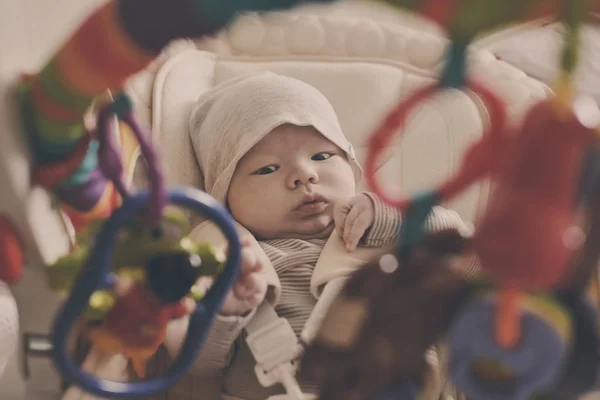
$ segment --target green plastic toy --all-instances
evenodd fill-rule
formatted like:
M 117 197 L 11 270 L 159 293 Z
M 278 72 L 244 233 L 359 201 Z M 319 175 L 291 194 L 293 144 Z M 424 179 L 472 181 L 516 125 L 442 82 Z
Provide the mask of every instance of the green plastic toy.
M 199 276 L 214 276 L 220 274 L 226 255 L 216 249 L 209 243 L 196 243 L 189 236 L 191 229 L 185 214 L 176 208 L 165 209 L 164 215 L 160 224 L 150 229 L 139 221 L 132 223 L 120 232 L 114 249 L 115 253 L 113 259 L 112 272 L 117 276 L 130 278 L 136 281 L 146 280 L 146 271 L 144 267 L 155 257 L 173 254 L 187 254 L 191 257 L 195 256 L 199 257 L 201 262 Z M 45 270 L 51 290 L 61 293 L 68 293 L 74 284 L 78 275 L 88 258 L 95 234 L 100 226 L 100 222 L 90 226 L 78 236 L 78 245 L 72 252 L 60 258 L 54 263 L 46 266 Z M 85 315 L 89 321 L 100 321 L 115 303 L 116 295 L 108 288 L 94 292 L 90 299 L 88 309 Z M 190 292 L 190 297 L 197 301 L 203 297 L 204 293 L 199 287 L 193 286 Z

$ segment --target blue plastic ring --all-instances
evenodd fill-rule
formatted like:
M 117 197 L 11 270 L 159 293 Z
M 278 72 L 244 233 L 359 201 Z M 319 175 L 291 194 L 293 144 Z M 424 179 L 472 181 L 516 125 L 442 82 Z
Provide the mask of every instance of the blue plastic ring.
M 138 213 L 149 204 L 151 197 L 149 191 L 142 191 L 125 200 L 120 208 L 104 223 L 99 232 L 88 263 L 84 266 L 70 295 L 57 314 L 52 331 L 53 351 L 53 358 L 57 367 L 70 381 L 91 394 L 104 397 L 119 398 L 146 396 L 165 389 L 172 385 L 184 376 L 199 355 L 203 342 L 226 295 L 230 291 L 238 276 L 241 257 L 241 245 L 234 222 L 227 210 L 208 194 L 192 188 L 175 188 L 168 192 L 168 202 L 190 209 L 211 219 L 219 226 L 229 243 L 227 261 L 223 271 L 218 277 L 206 296 L 198 303 L 196 309 L 190 318 L 188 332 L 178 358 L 162 376 L 154 380 L 139 382 L 120 382 L 103 380 L 86 373 L 68 357 L 66 341 L 70 331 L 88 304 L 90 296 L 97 290 L 103 287 L 110 272 L 110 265 L 117 234 L 123 225 L 134 218 Z

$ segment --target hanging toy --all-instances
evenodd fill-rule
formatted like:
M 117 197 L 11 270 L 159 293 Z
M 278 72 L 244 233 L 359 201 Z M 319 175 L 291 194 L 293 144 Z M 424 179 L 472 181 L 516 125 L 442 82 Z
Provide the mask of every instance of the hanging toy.
M 596 131 L 583 125 L 574 114 L 567 120 L 563 120 L 555 114 L 551 100 L 535 105 L 526 118 L 521 131 L 507 151 L 506 163 L 497 178 L 493 194 L 490 198 L 487 210 L 480 222 L 473 240 L 475 249 L 487 273 L 510 288 L 521 290 L 527 289 L 545 290 L 557 287 L 566 276 L 573 254 L 584 243 L 573 236 L 583 232 L 575 225 L 577 184 L 586 151 Z
M 101 354 L 122 354 L 131 360 L 134 370 L 139 377 L 145 377 L 146 363 L 156 352 L 165 339 L 167 324 L 172 320 L 181 318 L 192 313 L 196 303 L 188 296 L 197 279 L 201 276 L 200 267 L 203 263 L 199 256 L 191 256 L 187 253 L 161 254 L 150 260 L 145 269 L 145 280 L 117 278 L 115 285 L 116 297 L 112 306 L 105 316 L 100 326 L 90 328 L 89 335 L 93 347 Z
M 88 258 L 64 304 L 57 314 L 52 332 L 53 354 L 57 366 L 70 381 L 97 396 L 126 397 L 144 396 L 165 389 L 182 377 L 193 363 L 198 354 L 203 340 L 225 296 L 237 278 L 240 256 L 240 243 L 234 225 L 225 209 L 217 202 L 205 193 L 191 189 L 177 189 L 168 193 L 168 199 L 171 203 L 188 208 L 211 219 L 220 226 L 229 243 L 227 261 L 211 289 L 198 303 L 190 317 L 188 332 L 179 357 L 164 375 L 152 381 L 121 383 L 104 381 L 84 372 L 70 360 L 67 350 L 66 338 L 80 316 L 84 314 L 94 294 L 111 287 L 116 283 L 111 272 L 115 250 L 114 246 L 122 227 L 134 221 L 149 203 L 151 195 L 145 191 L 128 197 L 123 203 L 103 225 L 96 236 Z M 202 263 L 192 254 L 185 252 L 165 252 L 152 256 L 144 266 L 145 279 L 136 282 L 123 293 L 115 298 L 114 304 L 105 315 L 103 325 L 92 336 L 92 340 L 108 348 L 123 350 L 126 355 L 134 358 L 134 365 L 143 361 L 162 339 L 165 323 L 190 311 L 186 303 L 179 300 L 189 289 L 201 273 Z M 143 373 L 143 368 L 138 364 L 138 370 Z
M 35 74 L 23 74 L 16 103 L 32 162 L 32 184 L 43 187 L 53 194 L 77 232 L 95 221 L 107 218 L 120 202 L 118 189 L 98 170 L 99 138 L 87 129 L 85 118 L 95 100 L 107 90 L 120 91 L 128 79 L 148 66 L 171 41 L 182 38 L 200 38 L 213 35 L 228 24 L 241 11 L 264 11 L 286 9 L 305 2 L 327 3 L 334 0 L 246 0 L 218 2 L 207 0 L 110 0 L 92 12 Z M 15 285 L 21 274 L 23 255 L 37 245 L 20 233 L 19 227 L 12 215 L 2 215 L 4 221 L 0 227 L 0 276 Z
M 578 184 L 587 151 L 594 138 L 595 130 L 584 125 L 578 117 L 577 102 L 573 106 L 574 112 L 557 112 L 556 103 L 548 99 L 534 106 L 526 117 L 521 130 L 512 136 L 516 139 L 505 148 L 504 162 L 495 175 L 495 186 L 486 211 L 478 225 L 472 241 L 486 274 L 501 287 L 494 297 L 476 300 L 461 311 L 449 332 L 448 339 L 451 350 L 451 373 L 453 381 L 474 399 L 527 399 L 535 392 L 544 391 L 560 377 L 569 353 L 572 340 L 576 340 L 570 332 L 576 316 L 583 314 L 552 300 L 537 301 L 538 309 L 531 309 L 532 295 L 526 295 L 525 291 L 551 291 L 559 289 L 567 283 L 573 268 L 573 260 L 583 244 L 584 233 L 576 223 Z M 484 378 L 473 375 L 469 369 L 481 359 L 505 367 L 512 378 L 498 386 L 490 386 Z M 473 331 L 472 326 L 490 326 L 494 333 L 491 337 L 484 331 Z M 488 313 L 496 315 L 493 320 Z
M 578 56 L 578 36 L 582 21 L 591 6 L 581 1 L 534 3 L 526 1 L 520 3 L 459 0 L 455 2 L 418 2 L 411 5 L 446 27 L 452 41 L 445 66 L 438 83 L 420 90 L 396 107 L 371 137 L 366 166 L 367 182 L 373 190 L 407 217 L 418 214 L 424 219 L 429 209 L 421 206 L 448 200 L 479 179 L 491 176 L 493 189 L 486 212 L 478 223 L 470 245 L 481 261 L 484 276 L 492 285 L 484 291 L 476 290 L 465 299 L 454 317 L 447 333 L 450 356 L 450 374 L 455 384 L 475 400 L 502 399 L 527 399 L 535 393 L 547 391 L 562 374 L 587 323 L 578 302 L 563 302 L 555 292 L 572 286 L 574 279 L 586 279 L 585 273 L 578 277 L 574 260 L 586 238 L 578 220 L 581 213 L 582 176 L 586 174 L 588 150 L 594 143 L 600 113 L 594 103 L 574 94 L 572 79 Z M 489 108 L 490 130 L 467 151 L 457 174 L 438 188 L 414 199 L 390 198 L 376 178 L 377 160 L 395 132 L 400 131 L 410 110 L 441 88 L 448 87 L 474 88 Z M 504 108 L 492 94 L 470 82 L 465 73 L 465 48 L 480 31 L 531 15 L 547 14 L 551 10 L 560 16 L 567 27 L 559 77 L 555 86 L 556 97 L 535 104 L 515 133 L 504 128 Z M 401 244 L 408 253 L 423 234 L 422 223 L 411 225 L 404 221 L 406 233 Z M 394 5 L 405 3 L 390 0 Z
M 53 355 L 57 368 L 72 383 L 97 396 L 114 398 L 143 396 L 165 389 L 184 375 L 193 362 L 223 298 L 235 280 L 239 262 L 240 243 L 228 212 L 207 195 L 192 189 L 165 190 L 157 156 L 149 140 L 135 120 L 131 104 L 125 95 L 100 110 L 97 129 L 88 129 L 85 118 L 96 98 L 108 89 L 119 92 L 128 78 L 147 67 L 171 40 L 190 37 L 198 38 L 213 34 L 228 24 L 238 12 L 247 10 L 264 11 L 291 7 L 304 1 L 290 0 L 215 2 L 203 0 L 111 0 L 94 11 L 36 74 L 24 76 L 20 86 L 17 104 L 32 160 L 32 181 L 52 193 L 74 227 L 80 241 L 72 254 L 45 268 L 52 288 L 68 293 L 68 298 L 57 315 L 52 333 Z M 83 316 L 101 325 L 92 333 L 93 341 L 107 352 L 121 352 L 132 358 L 138 373 L 143 374 L 143 362 L 162 340 L 165 324 L 171 319 L 192 311 L 185 300 L 193 277 L 214 272 L 213 268 L 219 268 L 218 279 L 191 314 L 188 333 L 180 356 L 163 376 L 149 382 L 123 383 L 105 381 L 87 374 L 71 361 L 67 353 L 66 338 L 78 319 Z M 148 242 L 152 246 L 157 243 L 165 246 L 145 247 L 142 237 L 123 240 L 122 235 L 150 235 L 154 228 L 169 219 L 164 212 L 167 201 L 182 206 L 213 220 L 220 226 L 229 242 L 227 262 L 220 269 L 208 247 L 186 243 L 185 233 L 179 240 Z M 150 191 L 130 195 L 123 178 L 123 169 L 109 120 L 114 114 L 131 129 L 149 166 Z M 8 221 L 0 227 L 3 240 L 0 276 L 16 284 L 21 272 L 24 245 Z M 162 286 L 179 274 L 186 276 L 169 296 Z M 164 269 L 156 267 L 157 260 L 180 266 L 166 275 Z M 143 304 L 152 304 L 152 313 L 138 312 Z M 133 275 L 133 283 L 125 290 L 121 284 Z M 141 247 L 127 247 L 135 243 Z
M 489 312 L 495 313 L 495 320 L 488 319 L 483 310 L 478 313 L 474 308 L 464 310 L 449 333 L 453 381 L 474 398 L 526 399 L 536 392 L 547 390 L 561 375 L 570 350 L 572 335 L 564 333 L 566 329 L 548 316 L 548 312 L 556 316 L 561 315 L 570 332 L 577 316 L 582 317 L 582 313 L 567 307 L 546 305 L 537 314 L 528 309 L 528 297 L 524 291 L 549 291 L 559 289 L 569 280 L 573 259 L 584 243 L 585 235 L 577 223 L 579 179 L 586 156 L 596 134 L 594 126 L 599 121 L 588 121 L 585 99 L 573 97 L 570 75 L 574 62 L 571 46 L 566 46 L 563 62 L 563 74 L 557 84 L 558 98 L 536 104 L 526 117 L 521 130 L 506 150 L 505 163 L 500 167 L 487 210 L 478 225 L 472 244 L 487 273 L 501 288 L 495 301 L 487 303 Z M 482 385 L 482 377 L 475 377 L 466 370 L 478 358 L 506 366 L 513 376 L 512 386 L 505 384 L 491 392 L 489 386 Z M 494 328 L 494 341 L 482 335 L 471 335 L 468 345 L 461 336 L 474 324 L 484 326 L 491 323 Z M 537 364 L 518 358 L 519 353 L 545 362 Z M 460 320 L 471 314 L 470 320 Z
M 209 244 L 193 242 L 188 236 L 191 232 L 187 217 L 180 210 L 173 208 L 166 208 L 163 216 L 158 224 L 151 229 L 140 221 L 135 221 L 122 228 L 115 243 L 115 253 L 111 268 L 111 272 L 116 275 L 122 275 L 137 279 L 143 279 L 146 274 L 144 268 L 151 260 L 164 254 L 186 254 L 191 258 L 202 260 L 202 266 L 199 271 L 203 275 L 217 275 L 222 267 L 223 257 L 212 248 Z M 78 236 L 78 245 L 72 252 L 60 258 L 56 262 L 45 267 L 47 280 L 52 290 L 63 293 L 68 293 L 72 288 L 78 275 L 89 258 L 94 239 L 102 224 L 98 222 L 91 225 Z
M 142 226 L 134 226 L 123 229 L 119 235 L 119 242 L 115 249 L 115 259 L 112 270 L 118 270 L 113 286 L 115 293 L 104 290 L 96 292 L 92 295 L 86 317 L 90 322 L 96 322 L 89 329 L 90 340 L 96 350 L 104 354 L 121 353 L 131 360 L 134 370 L 139 377 L 144 377 L 146 361 L 153 356 L 165 339 L 167 323 L 171 320 L 180 318 L 191 313 L 195 306 L 194 300 L 200 300 L 202 293 L 193 293 L 194 285 L 200 276 L 217 276 L 220 272 L 225 259 L 206 243 L 195 244 L 186 236 L 190 230 L 184 215 L 172 212 L 170 216 L 179 217 L 169 220 L 166 215 L 162 224 L 149 231 Z
M 356 271 L 347 283 L 339 296 L 329 308 L 316 338 L 307 348 L 301 360 L 301 376 L 319 384 L 321 399 L 369 399 L 390 398 L 395 393 L 404 393 L 402 399 L 413 400 L 412 394 L 419 393 L 429 370 L 426 360 L 426 352 L 447 328 L 448 320 L 447 315 L 453 313 L 454 305 L 461 294 L 462 277 L 451 269 L 453 258 L 463 253 L 466 241 L 456 230 L 451 230 L 427 235 L 414 245 L 408 254 L 401 251 L 384 255 Z
M 566 43 L 563 53 L 563 71 L 557 83 L 557 89 L 562 96 L 536 104 L 528 113 L 519 132 L 508 136 L 516 138 L 504 149 L 503 162 L 499 167 L 494 190 L 483 218 L 478 225 L 477 233 L 474 238 L 474 245 L 487 271 L 504 284 L 517 288 L 547 289 L 556 286 L 564 276 L 573 252 L 581 244 L 571 237 L 577 230 L 568 231 L 574 224 L 577 206 L 579 179 L 588 151 L 596 134 L 595 126 L 600 120 L 587 121 L 590 105 L 585 97 L 574 99 L 571 78 L 576 56 L 572 37 L 576 35 L 579 24 L 573 22 L 568 30 Z
M 145 376 L 145 363 L 157 350 L 164 340 L 166 325 L 170 320 L 180 318 L 192 312 L 195 306 L 192 296 L 198 301 L 203 293 L 193 293 L 194 285 L 200 276 L 215 276 L 219 274 L 225 259 L 208 244 L 193 242 L 186 236 L 191 232 L 184 215 L 175 209 L 167 209 L 160 225 L 150 229 L 142 224 L 131 224 L 120 231 L 115 246 L 115 255 L 111 267 L 112 290 L 104 289 L 93 292 L 84 316 L 90 325 L 90 339 L 96 350 L 104 354 L 124 354 L 130 359 L 138 376 Z M 72 288 L 78 275 L 89 259 L 92 242 L 85 247 L 81 245 L 72 253 L 63 257 L 53 264 L 46 267 L 49 285 L 53 290 L 68 293 Z M 93 232 L 85 232 L 84 239 L 93 240 Z
M 473 326 L 486 327 L 494 326 L 493 318 L 498 304 L 497 293 L 475 299 L 463 307 L 456 317 L 448 334 L 451 354 L 449 369 L 452 381 L 468 395 L 475 399 L 483 399 L 498 400 L 502 399 L 527 400 L 534 393 L 549 387 L 561 373 L 572 338 L 571 320 L 567 311 L 557 302 L 551 299 L 537 296 L 525 296 L 519 300 L 519 308 L 523 334 L 520 338 L 519 345 L 507 351 L 497 343 L 494 336 L 488 331 L 474 332 Z
M 588 211 L 589 228 L 585 231 L 587 238 L 584 246 L 575 258 L 571 276 L 567 280 L 566 284 L 557 291 L 556 298 L 567 310 L 572 319 L 573 333 L 572 345 L 564 370 L 560 378 L 554 381 L 551 386 L 539 394 L 535 399 L 546 400 L 560 400 L 566 398 L 577 398 L 593 390 L 596 385 L 598 375 L 600 371 L 600 340 L 597 333 L 598 319 L 598 279 L 596 267 L 600 258 L 600 247 L 597 243 L 600 239 L 600 208 L 598 204 L 600 193 L 598 169 L 600 158 L 598 143 L 589 152 L 582 186 L 587 189 L 582 191 L 581 202 Z
M 114 102 L 102 108 L 97 115 L 98 168 L 119 193 L 122 203 L 106 221 L 93 223 L 80 232 L 77 249 L 45 268 L 52 288 L 68 293 L 68 298 L 57 314 L 52 332 L 53 354 L 56 365 L 69 381 L 96 395 L 127 397 L 143 396 L 165 389 L 185 374 L 197 356 L 204 338 L 223 300 L 237 278 L 240 259 L 240 244 L 235 226 L 228 212 L 210 196 L 194 189 L 183 188 L 165 191 L 158 161 L 151 145 L 146 139 L 147 135 L 133 118 L 129 101 L 122 94 Z M 65 339 L 80 317 L 88 318 L 90 340 L 101 354 L 121 353 L 128 358 L 139 376 L 145 376 L 145 363 L 164 341 L 167 322 L 191 314 L 187 337 L 180 356 L 164 376 L 152 381 L 124 383 L 108 382 L 85 373 L 69 358 Z M 148 163 L 150 190 L 131 195 L 122 179 L 123 166 L 108 121 L 114 114 L 128 125 L 140 144 L 141 150 Z M 190 228 L 183 213 L 164 207 L 167 202 L 189 209 L 214 221 L 222 230 L 229 243 L 227 262 L 207 244 L 196 244 L 189 239 Z M 194 284 L 201 275 L 217 276 L 216 282 L 204 297 L 192 300 Z

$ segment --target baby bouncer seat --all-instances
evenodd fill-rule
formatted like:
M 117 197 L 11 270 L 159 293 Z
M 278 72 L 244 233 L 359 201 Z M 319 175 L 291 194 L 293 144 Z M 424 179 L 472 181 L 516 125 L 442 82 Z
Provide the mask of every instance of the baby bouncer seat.
M 448 43 L 424 23 L 421 27 L 426 33 L 403 24 L 322 13 L 318 15 L 300 11 L 294 13 L 244 14 L 225 31 L 208 41 L 181 41 L 173 44 L 154 67 L 136 77 L 129 85 L 129 92 L 140 106 L 141 113 L 152 126 L 155 141 L 161 149 L 165 162 L 167 179 L 170 184 L 201 186 L 201 175 L 190 143 L 188 121 L 191 108 L 201 93 L 220 83 L 247 73 L 266 70 L 300 79 L 316 87 L 330 100 L 339 117 L 342 128 L 354 147 L 360 162 L 364 160 L 368 136 L 393 103 L 432 81 L 439 72 Z M 391 149 L 379 168 L 381 176 L 396 190 L 413 194 L 438 183 L 454 173 L 466 148 L 481 136 L 488 121 L 486 109 L 476 95 L 455 90 L 450 90 L 430 101 L 410 116 L 403 144 Z M 280 400 L 302 399 L 293 377 L 297 340 L 289 328 L 276 315 L 270 317 L 268 327 L 248 327 L 248 344 L 258 363 L 256 369 L 260 382 L 267 386 L 281 382 L 289 394 L 271 397 Z M 549 94 L 546 86 L 496 58 L 484 50 L 473 49 L 469 59 L 475 76 L 499 94 L 507 106 L 511 121 L 517 122 L 534 102 Z M 322 293 L 325 283 L 349 274 L 372 257 L 374 252 L 363 249 L 351 254 L 342 251 L 344 245 L 333 236 L 328 242 L 316 266 L 310 288 L 319 301 L 302 334 L 302 341 L 311 340 L 324 312 L 341 285 Z M 475 186 L 445 206 L 457 211 L 464 221 L 474 222 L 484 206 L 489 185 L 485 182 Z M 279 295 L 279 283 L 275 273 L 270 273 L 270 290 L 265 307 L 270 315 Z M 218 233 L 205 226 L 202 233 L 218 241 Z M 273 345 L 271 333 L 289 338 Z M 363 180 L 358 190 L 367 189 Z
M 367 136 L 393 103 L 434 80 L 441 66 L 447 42 L 434 34 L 393 23 L 323 14 L 318 16 L 307 12 L 292 13 L 250 14 L 243 15 L 225 31 L 212 39 L 199 42 L 183 41 L 175 43 L 149 68 L 130 81 L 128 91 L 136 104 L 139 117 L 153 129 L 153 141 L 161 151 L 168 185 L 201 186 L 201 176 L 189 142 L 188 119 L 192 105 L 201 93 L 219 83 L 252 71 L 268 70 L 305 81 L 324 93 L 336 109 L 343 129 L 356 150 L 359 160 L 364 160 Z M 458 91 L 448 91 L 433 99 L 411 116 L 406 139 L 399 148 L 390 149 L 389 154 L 380 167 L 381 176 L 404 193 L 412 193 L 434 185 L 453 173 L 465 149 L 480 137 L 488 120 L 486 110 L 476 96 Z M 548 94 L 545 86 L 495 58 L 483 50 L 474 50 L 470 56 L 474 74 L 498 93 L 509 107 L 510 116 L 515 122 L 522 116 L 530 104 Z M 320 290 L 329 280 L 346 275 L 371 257 L 366 251 L 348 255 L 335 251 L 339 243 L 331 239 L 317 265 L 311 286 L 315 296 L 324 296 Z M 475 221 L 479 210 L 484 207 L 488 187 L 483 182 L 448 204 L 466 221 Z M 93 350 L 84 364 L 87 369 L 107 378 L 118 380 L 124 376 L 123 363 L 95 364 Z M 279 292 L 278 282 L 273 273 L 268 301 L 271 306 L 276 304 Z M 63 396 L 67 400 L 81 397 L 79 389 L 72 387 Z M 259 365 L 257 369 L 269 374 L 274 369 Z M 306 338 L 310 339 L 311 329 L 306 329 Z

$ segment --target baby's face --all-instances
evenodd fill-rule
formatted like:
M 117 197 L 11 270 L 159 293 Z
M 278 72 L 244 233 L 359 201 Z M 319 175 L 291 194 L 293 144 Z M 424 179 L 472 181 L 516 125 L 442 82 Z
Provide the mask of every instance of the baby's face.
M 311 127 L 301 127 L 290 125 L 282 125 L 271 132 L 249 151 L 239 162 L 231 182 L 227 197 L 229 208 L 235 219 L 261 240 L 288 238 L 327 238 L 333 230 L 332 208 L 335 202 L 355 194 L 355 177 L 344 152 Z

